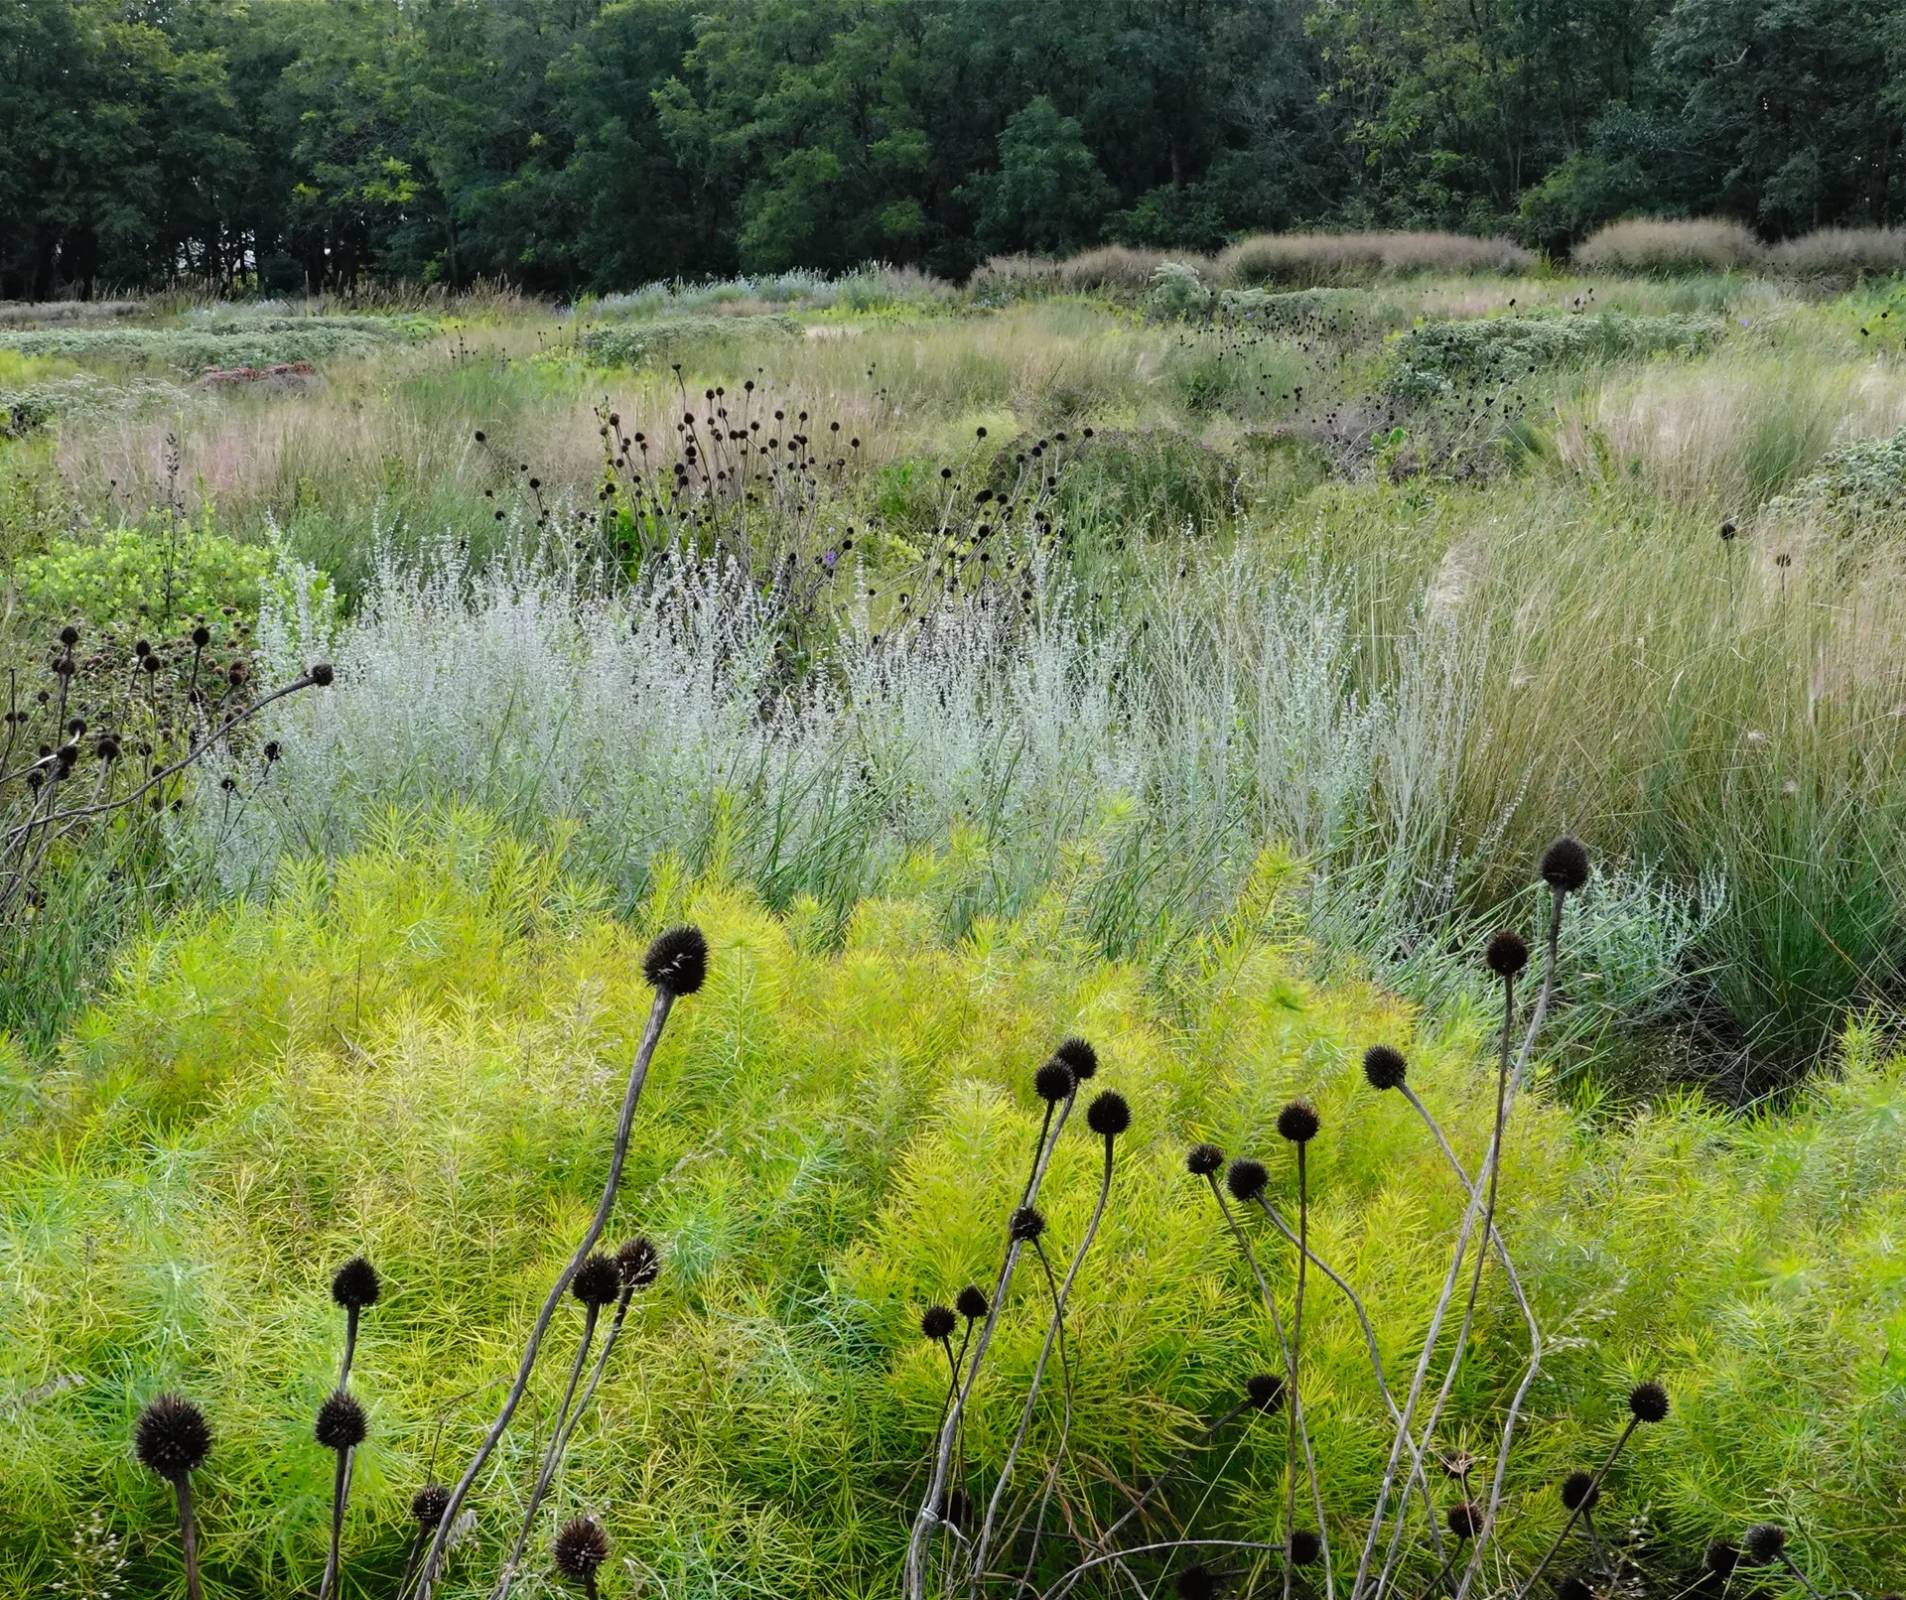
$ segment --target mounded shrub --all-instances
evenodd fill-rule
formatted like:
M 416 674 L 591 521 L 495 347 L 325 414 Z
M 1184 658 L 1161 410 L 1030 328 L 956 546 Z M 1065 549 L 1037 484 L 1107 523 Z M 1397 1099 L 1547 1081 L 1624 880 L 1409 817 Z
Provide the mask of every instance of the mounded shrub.
M 1716 320 L 1679 315 L 1632 317 L 1607 314 L 1594 316 L 1496 317 L 1434 323 L 1400 333 L 1392 342 L 1391 390 L 1411 398 L 1426 398 L 1465 381 L 1508 383 L 1549 368 L 1662 354 L 1694 354 L 1710 347 L 1726 330 Z
M 589 363 L 609 367 L 630 367 L 679 361 L 698 351 L 737 348 L 745 341 L 798 337 L 801 327 L 793 318 L 776 314 L 759 315 L 682 317 L 646 322 L 625 322 L 587 329 L 578 337 L 578 351 Z
M 1761 265 L 1767 256 L 1757 237 L 1743 224 L 1724 218 L 1634 219 L 1609 224 L 1597 230 L 1573 251 L 1572 265 L 1584 271 L 1657 275 L 1745 270 Z
M 1534 253 L 1502 237 L 1481 238 L 1446 232 L 1389 232 L 1268 234 L 1249 237 L 1228 247 L 1216 258 L 1216 270 L 1222 280 L 1236 286 L 1273 285 L 1298 288 L 1361 283 L 1383 276 L 1428 272 L 1526 272 L 1536 264 Z
M 1906 228 L 1825 228 L 1781 242 L 1766 252 L 1772 269 L 1791 278 L 1844 285 L 1868 277 L 1879 277 L 1906 272 Z

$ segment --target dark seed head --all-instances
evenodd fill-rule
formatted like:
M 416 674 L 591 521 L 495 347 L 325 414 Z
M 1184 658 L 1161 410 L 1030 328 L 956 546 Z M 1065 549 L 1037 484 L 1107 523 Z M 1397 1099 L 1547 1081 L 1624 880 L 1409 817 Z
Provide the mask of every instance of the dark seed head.
M 1540 876 L 1552 887 L 1563 892 L 1573 892 L 1585 887 L 1589 876 L 1589 861 L 1586 849 L 1578 840 L 1566 835 L 1557 838 L 1545 850 L 1540 863 Z
M 1451 1533 L 1460 1541 L 1477 1537 L 1483 1527 L 1485 1515 L 1482 1507 L 1472 1502 L 1461 1502 L 1450 1507 L 1446 1514 L 1446 1523 Z
M 583 1306 L 600 1308 L 611 1304 L 619 1297 L 623 1282 L 621 1270 L 614 1259 L 604 1254 L 597 1253 L 589 1255 L 577 1270 L 571 1281 L 570 1292 Z
M 1744 1533 L 1741 1543 L 1743 1558 L 1749 1563 L 1755 1565 L 1768 1565 L 1779 1559 L 1786 1549 L 1787 1532 L 1780 1524 L 1768 1522 L 1754 1525 Z
M 1055 1057 L 1042 1064 L 1036 1071 L 1034 1081 L 1035 1091 L 1041 1099 L 1049 1103 L 1056 1103 L 1064 1099 L 1073 1092 L 1076 1082 L 1072 1069 L 1062 1061 Z
M 340 1390 L 328 1397 L 319 1408 L 313 1434 L 321 1446 L 339 1452 L 357 1447 L 364 1441 L 367 1433 L 367 1420 L 361 1404 L 348 1392 Z
M 1512 930 L 1504 929 L 1497 932 L 1490 938 L 1485 953 L 1485 963 L 1492 972 L 1506 979 L 1517 975 L 1526 967 L 1529 957 L 1529 950 L 1523 938 Z
M 1307 1100 L 1297 1099 L 1287 1104 L 1278 1115 L 1277 1129 L 1281 1137 L 1298 1145 L 1306 1144 L 1316 1136 L 1320 1128 L 1320 1120 L 1316 1109 Z
M 1300 1528 L 1292 1531 L 1287 1542 L 1288 1557 L 1293 1566 L 1304 1567 L 1312 1565 L 1320 1559 L 1322 1547 L 1320 1536 L 1314 1530 Z
M 361 1310 L 377 1304 L 381 1290 L 381 1282 L 378 1274 L 366 1258 L 360 1255 L 350 1259 L 339 1268 L 332 1280 L 331 1296 L 338 1305 L 348 1310 Z
M 699 928 L 684 925 L 670 929 L 657 936 L 648 948 L 643 965 L 646 979 L 654 987 L 677 997 L 695 994 L 706 978 L 707 958 L 706 940 Z
M 1187 1170 L 1194 1175 L 1208 1177 L 1220 1170 L 1224 1163 L 1224 1153 L 1218 1146 L 1208 1143 L 1202 1143 L 1192 1146 L 1186 1157 Z
M 1630 1392 L 1628 1399 L 1629 1409 L 1636 1420 L 1649 1424 L 1661 1422 L 1669 1413 L 1669 1397 L 1664 1387 L 1657 1381 L 1647 1381 L 1635 1386 Z
M 1570 1511 L 1592 1507 L 1599 1501 L 1600 1489 L 1591 1473 L 1578 1470 L 1567 1475 L 1561 1483 L 1559 1491 L 1563 1505 Z
M 935 1304 L 927 1307 L 920 1320 L 921 1333 L 930 1341 L 943 1341 L 949 1338 L 956 1326 L 955 1312 L 943 1305 Z
M 425 1485 L 416 1492 L 411 1502 L 410 1510 L 413 1520 L 424 1526 L 435 1526 L 440 1522 L 449 1502 L 449 1491 L 443 1486 L 435 1483 Z
M 1268 1173 L 1263 1164 L 1250 1158 L 1239 1158 L 1230 1164 L 1227 1174 L 1227 1186 L 1234 1199 L 1243 1202 L 1248 1202 L 1258 1197 L 1268 1185 Z
M 60 631 L 59 638 L 62 645 L 70 649 L 78 643 L 79 635 L 76 627 L 69 624 Z
M 1406 1080 L 1407 1064 L 1401 1052 L 1388 1045 L 1377 1044 L 1367 1049 L 1363 1057 L 1363 1070 L 1367 1080 L 1374 1089 L 1384 1091 L 1396 1088 Z
M 1284 1393 L 1284 1382 L 1280 1377 L 1269 1373 L 1256 1373 L 1247 1378 L 1245 1384 L 1246 1397 L 1259 1411 L 1270 1412 L 1275 1410 L 1281 1405 Z
M 1129 1104 L 1121 1093 L 1107 1090 L 1097 1095 L 1087 1108 L 1087 1123 L 1091 1130 L 1109 1140 L 1125 1132 L 1130 1126 L 1131 1116 Z
M 1020 1242 L 1033 1242 L 1042 1235 L 1046 1225 L 1044 1215 L 1033 1206 L 1022 1206 L 1013 1213 L 1009 1225 L 1010 1238 Z
M 582 1516 L 566 1522 L 555 1537 L 552 1548 L 554 1562 L 561 1573 L 576 1582 L 587 1582 L 609 1556 L 609 1541 L 603 1528 L 592 1517 Z
M 1098 1068 L 1098 1059 L 1093 1046 L 1083 1039 L 1076 1036 L 1069 1036 L 1061 1042 L 1054 1053 L 1054 1059 L 1062 1062 L 1069 1068 L 1076 1079 L 1084 1082 L 1094 1076 Z
M 163 1394 L 145 1406 L 133 1429 L 135 1453 L 142 1464 L 161 1477 L 175 1480 L 195 1470 L 204 1460 L 212 1444 L 212 1433 L 201 1409 L 191 1401 L 173 1394 Z
M 314 686 L 329 687 L 334 681 L 335 674 L 332 663 L 321 661 L 311 665 L 307 672 Z
M 1557 1600 L 1593 1600 L 1593 1592 L 1589 1585 L 1579 1576 L 1570 1574 L 1561 1579 L 1556 1588 Z
M 645 1237 L 636 1237 L 625 1242 L 616 1253 L 616 1263 L 624 1285 L 632 1289 L 646 1288 L 654 1282 L 659 1272 L 659 1254 L 653 1244 Z
M 989 1310 L 989 1299 L 978 1286 L 969 1284 L 960 1291 L 956 1298 L 955 1306 L 959 1314 L 971 1322 L 985 1317 Z
M 1181 1570 L 1175 1580 L 1175 1592 L 1179 1600 L 1213 1600 L 1218 1588 L 1218 1578 L 1203 1563 L 1196 1563 Z
M 1704 1557 L 1704 1563 L 1708 1571 L 1722 1578 L 1731 1576 L 1741 1562 L 1742 1552 L 1734 1543 L 1724 1540 L 1715 1540 L 1708 1545 Z

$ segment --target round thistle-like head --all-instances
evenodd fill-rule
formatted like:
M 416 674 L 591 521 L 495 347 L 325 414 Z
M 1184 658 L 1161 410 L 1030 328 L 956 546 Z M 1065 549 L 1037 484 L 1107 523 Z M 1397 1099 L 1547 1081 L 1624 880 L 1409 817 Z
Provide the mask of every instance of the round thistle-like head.
M 578 1583 L 587 1583 L 596 1571 L 608 1559 L 610 1548 L 607 1534 L 595 1519 L 585 1515 L 570 1520 L 563 1525 L 553 1541 L 552 1554 L 556 1567 L 566 1577 Z
M 375 1269 L 365 1257 L 358 1255 L 345 1262 L 336 1272 L 331 1283 L 331 1296 L 339 1306 L 348 1310 L 361 1310 L 376 1305 L 381 1292 L 381 1280 Z
M 1054 1059 L 1064 1063 L 1076 1079 L 1081 1082 L 1091 1079 L 1098 1069 L 1098 1059 L 1094 1047 L 1081 1037 L 1069 1036 L 1061 1042 L 1054 1052 Z
M 1034 1206 L 1020 1206 L 1012 1215 L 1009 1222 L 1009 1234 L 1013 1240 L 1024 1243 L 1036 1241 L 1045 1231 L 1046 1220 L 1041 1212 Z
M 622 1274 L 616 1260 L 604 1254 L 596 1253 L 588 1256 L 571 1279 L 570 1292 L 583 1306 L 598 1309 L 614 1303 L 621 1293 L 623 1282 Z
M 1669 1397 L 1663 1385 L 1651 1380 L 1636 1385 L 1628 1395 L 1628 1407 L 1633 1417 L 1639 1422 L 1651 1424 L 1658 1423 L 1665 1419 L 1670 1409 Z
M 133 1434 L 135 1452 L 140 1462 L 159 1476 L 175 1481 L 198 1468 L 210 1451 L 213 1436 L 204 1414 L 195 1403 L 175 1394 L 162 1394 L 149 1403 L 138 1417 Z
M 1586 885 L 1589 875 L 1589 860 L 1586 848 L 1572 836 L 1563 835 L 1554 840 L 1545 850 L 1540 862 L 1540 875 L 1552 888 L 1565 893 L 1578 891 Z
M 1726 1540 L 1715 1540 L 1707 1546 L 1704 1556 L 1704 1565 L 1708 1571 L 1718 1577 L 1729 1578 L 1741 1563 L 1742 1553 L 1738 1545 Z
M 1389 1045 L 1379 1044 L 1370 1047 L 1365 1051 L 1362 1062 L 1364 1074 L 1371 1087 L 1379 1091 L 1395 1089 L 1404 1083 L 1407 1072 L 1407 1063 L 1402 1053 Z
M 1557 1600 L 1594 1600 L 1593 1592 L 1589 1585 L 1578 1575 L 1571 1574 L 1564 1577 L 1557 1583 L 1556 1590 Z
M 339 1452 L 355 1448 L 364 1441 L 368 1430 L 366 1415 L 360 1403 L 348 1392 L 341 1390 L 335 1392 L 324 1401 L 318 1412 L 314 1428 L 314 1437 L 321 1446 Z
M 1482 1530 L 1485 1520 L 1484 1508 L 1473 1502 L 1460 1502 L 1448 1508 L 1445 1519 L 1449 1530 L 1459 1541 L 1476 1538 Z
M 1271 1373 L 1256 1373 L 1248 1377 L 1245 1382 L 1246 1395 L 1251 1404 L 1261 1412 L 1269 1413 L 1279 1408 L 1284 1396 L 1284 1380 Z
M 1201 1563 L 1195 1563 L 1180 1571 L 1174 1582 L 1174 1590 L 1179 1600 L 1213 1600 L 1218 1590 L 1218 1578 L 1208 1567 Z
M 1785 1550 L 1788 1535 L 1783 1525 L 1766 1521 L 1750 1527 L 1742 1537 L 1741 1546 L 1744 1560 L 1753 1565 L 1768 1565 L 1780 1559 Z
M 1294 1099 L 1280 1111 L 1277 1120 L 1277 1131 L 1286 1141 L 1302 1146 L 1315 1138 L 1321 1127 L 1319 1116 L 1314 1106 L 1306 1099 Z
M 1578 1470 L 1568 1474 L 1560 1483 L 1559 1492 L 1564 1507 L 1569 1510 L 1590 1509 L 1600 1500 L 1600 1489 L 1592 1473 Z
M 1223 1167 L 1225 1158 L 1222 1149 L 1212 1143 L 1200 1143 L 1191 1147 L 1186 1156 L 1186 1167 L 1191 1174 L 1202 1177 L 1209 1177 L 1215 1174 Z
M 987 1295 L 976 1285 L 970 1284 L 960 1290 L 956 1298 L 955 1307 L 959 1314 L 972 1323 L 987 1316 L 990 1307 Z
M 1250 1158 L 1240 1158 L 1230 1163 L 1226 1178 L 1227 1187 L 1234 1199 L 1242 1203 L 1250 1202 L 1262 1194 L 1268 1183 L 1268 1171 L 1262 1163 Z
M 705 981 L 707 966 L 707 942 L 700 929 L 688 924 L 665 930 L 651 942 L 643 961 L 644 975 L 651 986 L 678 998 L 696 993 Z
M 1299 1528 L 1292 1531 L 1287 1542 L 1287 1557 L 1294 1567 L 1305 1567 L 1315 1564 L 1321 1557 L 1322 1543 L 1318 1532 L 1307 1528 Z
M 934 1304 L 928 1306 L 921 1316 L 919 1326 L 924 1337 L 931 1341 L 939 1342 L 948 1340 L 956 1327 L 957 1321 L 954 1311 L 944 1305 Z
M 1071 1068 L 1055 1056 L 1041 1065 L 1036 1071 L 1034 1077 L 1034 1088 L 1038 1096 L 1049 1104 L 1058 1103 L 1074 1092 L 1076 1085 L 1076 1078 Z
M 1529 959 L 1529 948 L 1521 935 L 1512 930 L 1502 929 L 1492 935 L 1485 949 L 1485 962 L 1491 972 L 1504 979 L 1512 979 L 1525 969 Z
M 331 662 L 319 661 L 311 665 L 308 670 L 308 676 L 314 685 L 320 687 L 330 687 L 335 679 L 335 671 Z
M 433 1527 L 440 1523 L 450 1499 L 448 1488 L 440 1484 L 431 1483 L 424 1486 L 415 1493 L 410 1504 L 410 1513 L 413 1520 L 423 1527 Z
M 1087 1108 L 1087 1124 L 1092 1131 L 1109 1140 L 1121 1135 L 1129 1128 L 1131 1120 L 1130 1107 L 1124 1096 L 1116 1091 L 1106 1090 L 1097 1095 Z
M 615 1259 L 624 1286 L 631 1290 L 649 1287 L 658 1277 L 660 1262 L 659 1253 L 653 1243 L 645 1237 L 639 1236 L 627 1241 L 619 1247 Z

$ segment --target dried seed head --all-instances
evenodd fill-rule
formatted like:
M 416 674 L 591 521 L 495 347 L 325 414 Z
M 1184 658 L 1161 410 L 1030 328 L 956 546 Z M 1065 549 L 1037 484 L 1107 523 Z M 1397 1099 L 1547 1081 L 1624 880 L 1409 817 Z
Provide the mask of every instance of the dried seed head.
M 696 993 L 705 981 L 707 964 L 707 944 L 700 928 L 684 925 L 667 930 L 653 940 L 645 955 L 643 964 L 646 980 L 654 987 L 678 998 Z
M 360 1255 L 351 1258 L 338 1269 L 331 1283 L 331 1296 L 338 1305 L 348 1310 L 361 1310 L 377 1304 L 381 1291 L 381 1281 L 376 1271 L 366 1258 Z
M 1556 1587 L 1557 1600 L 1594 1600 L 1593 1591 L 1583 1579 L 1573 1574 L 1561 1578 Z
M 1314 1106 L 1306 1100 L 1296 1099 L 1287 1104 L 1278 1115 L 1277 1130 L 1286 1141 L 1302 1145 L 1315 1138 L 1320 1128 L 1320 1119 Z
M 1064 1099 L 1073 1092 L 1076 1082 L 1072 1069 L 1055 1056 L 1040 1066 L 1035 1073 L 1034 1088 L 1040 1098 L 1049 1103 L 1056 1103 Z
M 410 1513 L 414 1521 L 423 1526 L 434 1526 L 440 1522 L 449 1502 L 449 1490 L 441 1484 L 426 1484 L 416 1492 L 411 1502 Z
M 970 1284 L 963 1288 L 956 1297 L 955 1306 L 960 1315 L 970 1322 L 979 1320 L 987 1315 L 989 1310 L 989 1299 L 978 1286 Z
M 174 1481 L 198 1468 L 211 1448 L 212 1434 L 203 1412 L 193 1402 L 175 1394 L 161 1394 L 145 1407 L 134 1426 L 134 1451 L 142 1464 L 160 1476 Z
M 1708 1545 L 1704 1557 L 1704 1564 L 1709 1572 L 1724 1578 L 1731 1576 L 1742 1560 L 1742 1552 L 1734 1543 L 1724 1540 L 1715 1540 Z
M 1021 1242 L 1031 1242 L 1037 1240 L 1044 1232 L 1046 1223 L 1042 1213 L 1032 1206 L 1022 1206 L 1013 1213 L 1009 1223 L 1009 1231 L 1011 1239 Z
M 1472 1502 L 1461 1502 L 1450 1507 L 1446 1514 L 1446 1523 L 1451 1533 L 1460 1541 L 1478 1537 L 1484 1525 L 1485 1515 L 1482 1507 Z
M 1249 1158 L 1239 1158 L 1231 1163 L 1227 1173 L 1227 1186 L 1234 1199 L 1243 1202 L 1249 1202 L 1261 1195 L 1268 1183 L 1268 1172 L 1262 1163 Z
M 1271 1373 L 1257 1373 L 1248 1377 L 1245 1382 L 1246 1395 L 1251 1404 L 1259 1410 L 1267 1413 L 1276 1410 L 1282 1403 L 1284 1392 L 1283 1379 Z
M 61 629 L 59 636 L 60 643 L 69 649 L 76 645 L 79 639 L 79 633 L 76 627 L 69 624 Z
M 1224 1153 L 1218 1146 L 1208 1143 L 1202 1143 L 1192 1146 L 1186 1157 L 1186 1168 L 1195 1176 L 1208 1177 L 1216 1173 L 1224 1164 Z
M 1637 1421 L 1651 1424 L 1660 1422 L 1668 1415 L 1670 1407 L 1668 1393 L 1658 1381 L 1647 1381 L 1634 1386 L 1628 1397 L 1628 1405 L 1632 1415 Z
M 1213 1600 L 1218 1590 L 1218 1580 L 1208 1567 L 1201 1563 L 1195 1563 L 1181 1570 L 1175 1580 L 1175 1592 L 1179 1600 Z
M 586 1583 L 609 1556 L 609 1541 L 601 1525 L 589 1516 L 581 1516 L 566 1522 L 555 1537 L 552 1548 L 553 1561 L 563 1575 L 579 1583 Z
M 1506 979 L 1515 977 L 1526 967 L 1529 957 L 1528 947 L 1521 935 L 1512 930 L 1502 929 L 1492 935 L 1485 950 L 1485 962 L 1489 969 L 1497 975 Z
M 937 1342 L 949 1339 L 957 1324 L 954 1312 L 944 1305 L 934 1304 L 927 1307 L 921 1316 L 919 1325 L 922 1333 L 928 1340 Z
M 1108 1140 L 1124 1133 L 1130 1126 L 1131 1116 L 1129 1104 L 1121 1093 L 1107 1090 L 1097 1095 L 1087 1108 L 1087 1122 L 1090 1129 Z
M 314 685 L 320 687 L 330 687 L 334 681 L 335 673 L 331 663 L 322 661 L 311 664 L 308 670 L 308 676 Z
M 1316 1531 L 1305 1528 L 1299 1528 L 1292 1531 L 1287 1542 L 1287 1554 L 1292 1565 L 1298 1567 L 1310 1566 L 1319 1560 L 1322 1550 L 1321 1539 Z
M 1768 1565 L 1780 1559 L 1785 1550 L 1788 1535 L 1784 1527 L 1777 1523 L 1767 1522 L 1753 1525 L 1743 1535 L 1741 1543 L 1744 1560 L 1753 1565 Z
M 1556 838 L 1545 850 L 1540 863 L 1540 876 L 1552 887 L 1565 893 L 1579 890 L 1586 885 L 1589 875 L 1589 859 L 1585 847 L 1576 839 L 1567 835 Z
M 624 1285 L 631 1289 L 646 1288 L 654 1282 L 659 1273 L 660 1259 L 655 1246 L 645 1237 L 638 1236 L 627 1241 L 618 1249 L 615 1259 Z
M 1093 1078 L 1098 1068 L 1098 1059 L 1094 1048 L 1085 1040 L 1076 1036 L 1069 1036 L 1061 1042 L 1054 1053 L 1054 1059 L 1061 1061 L 1069 1068 L 1076 1079 L 1083 1081 Z
M 1578 1470 L 1570 1473 L 1562 1481 L 1559 1491 L 1563 1505 L 1567 1510 L 1590 1509 L 1600 1500 L 1600 1490 L 1592 1473 Z
M 1401 1052 L 1388 1045 L 1378 1044 L 1367 1049 L 1363 1057 L 1363 1069 L 1365 1077 L 1372 1087 L 1380 1091 L 1397 1088 L 1406 1080 L 1407 1062 Z
M 335 1392 L 324 1401 L 318 1412 L 314 1428 L 315 1439 L 322 1447 L 340 1452 L 357 1447 L 367 1436 L 367 1418 L 360 1403 L 348 1392 L 340 1390 Z
M 620 1295 L 623 1283 L 622 1273 L 616 1261 L 605 1254 L 596 1253 L 588 1256 L 574 1274 L 570 1286 L 570 1293 L 586 1307 L 600 1308 L 613 1303 Z

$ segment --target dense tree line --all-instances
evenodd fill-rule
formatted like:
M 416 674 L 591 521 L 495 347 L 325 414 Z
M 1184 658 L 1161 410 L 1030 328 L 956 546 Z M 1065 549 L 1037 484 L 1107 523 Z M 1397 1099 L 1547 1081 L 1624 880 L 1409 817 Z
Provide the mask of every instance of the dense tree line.
M 959 274 L 990 251 L 1063 251 L 1102 241 L 1211 247 L 1240 232 L 1303 226 L 1431 225 L 1507 231 L 1553 249 L 1602 221 L 1634 211 L 1731 214 L 1773 237 L 1831 222 L 1889 222 L 1906 206 L 1906 0 L 0 0 L 0 297 L 194 280 L 291 290 L 393 275 L 462 285 L 483 274 L 563 293 L 736 268 L 837 267 L 874 257 Z

